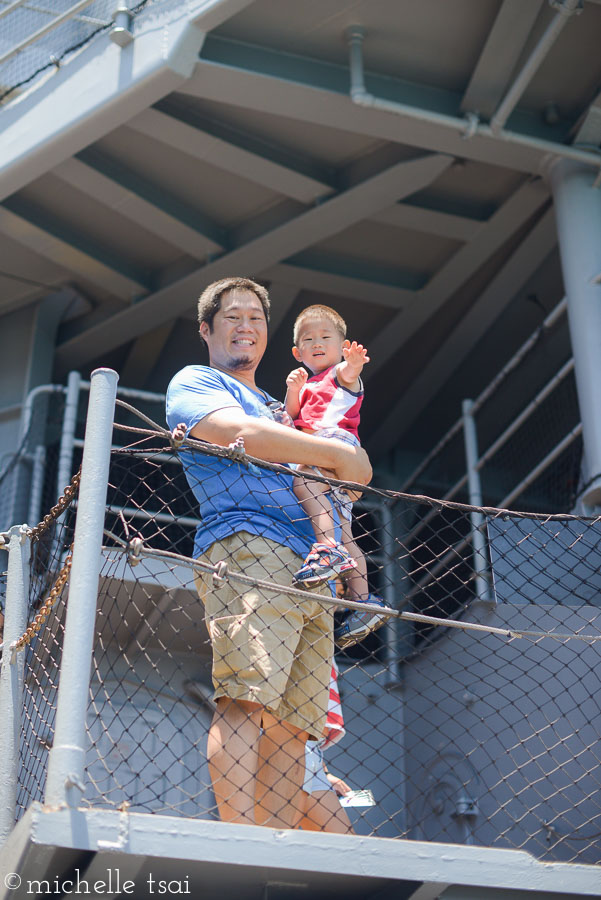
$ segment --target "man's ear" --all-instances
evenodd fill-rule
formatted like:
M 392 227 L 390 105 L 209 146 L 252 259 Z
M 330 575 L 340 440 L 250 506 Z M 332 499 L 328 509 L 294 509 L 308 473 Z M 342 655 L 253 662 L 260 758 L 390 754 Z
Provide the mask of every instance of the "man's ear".
M 209 332 L 210 334 L 210 330 L 207 321 L 200 322 L 199 331 L 201 337 L 206 344 L 206 337 Z
M 300 352 L 296 346 L 292 346 L 292 353 L 294 357 L 297 362 L 301 362 L 301 356 Z

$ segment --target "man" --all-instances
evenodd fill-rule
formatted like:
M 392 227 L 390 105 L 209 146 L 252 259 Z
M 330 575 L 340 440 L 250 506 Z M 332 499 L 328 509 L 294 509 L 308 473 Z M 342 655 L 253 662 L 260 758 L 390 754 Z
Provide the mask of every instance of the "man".
M 204 576 L 199 580 L 213 652 L 213 679 L 218 710 L 210 727 L 207 752 L 214 792 L 222 820 L 293 828 L 298 823 L 305 743 L 309 736 L 318 740 L 325 723 L 332 654 L 332 611 L 309 594 L 301 603 L 283 591 L 259 589 L 227 579 L 218 589 Z M 255 371 L 266 349 L 269 300 L 266 289 L 246 278 L 227 278 L 208 286 L 199 299 L 200 334 L 209 351 L 209 366 L 188 366 L 174 377 L 167 392 L 167 416 L 170 427 L 184 422 L 189 436 L 223 446 L 242 440 L 247 454 L 275 463 L 313 464 L 334 471 L 338 479 L 367 483 L 372 474 L 368 459 L 361 448 L 303 433 L 274 420 L 274 400 L 256 386 Z M 195 554 L 210 562 L 225 561 L 230 569 L 287 586 L 314 540 L 312 529 L 292 490 L 292 478 L 235 462 L 186 451 L 181 454 L 189 483 L 199 504 L 201 521 L 196 537 Z

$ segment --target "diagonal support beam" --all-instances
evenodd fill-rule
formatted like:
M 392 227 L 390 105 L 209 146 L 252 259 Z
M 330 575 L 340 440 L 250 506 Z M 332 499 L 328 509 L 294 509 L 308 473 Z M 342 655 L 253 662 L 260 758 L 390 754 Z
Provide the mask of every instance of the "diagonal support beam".
M 503 96 L 541 10 L 545 4 L 545 0 L 503 0 L 502 4 L 475 68 L 461 103 L 461 111 L 466 112 L 476 112 L 482 117 L 489 119 L 493 114 Z
M 12 197 L 0 208 L 0 232 L 50 261 L 89 281 L 118 298 L 128 301 L 148 291 L 148 284 L 144 274 L 136 271 L 125 263 L 111 258 L 109 254 L 103 254 L 100 249 L 85 246 L 77 234 L 62 234 L 54 222 L 50 221 L 38 210 Z
M 142 20 L 134 41 L 123 50 L 113 42 L 109 33 L 100 36 L 48 79 L 16 104 L 8 104 L 0 110 L 0 131 L 2 135 L 2 158 L 0 162 L 0 201 L 123 123 L 140 111 L 180 86 L 192 74 L 206 32 L 247 6 L 253 0 L 191 0 L 186 4 L 156 6 L 152 15 Z
M 375 374 L 437 311 L 509 238 L 533 216 L 548 199 L 548 190 L 541 179 L 524 183 L 492 216 L 471 243 L 461 248 L 416 296 L 411 306 L 394 317 L 369 348 L 372 360 L 366 373 L 366 379 L 372 379 Z
M 452 158 L 437 153 L 408 161 L 399 162 L 315 207 L 296 215 L 277 227 L 263 233 L 165 288 L 145 298 L 135 305 L 60 346 L 57 351 L 58 362 L 77 367 L 94 354 L 94 358 L 165 322 L 189 308 L 204 286 L 213 280 L 235 272 L 259 272 L 371 215 L 390 204 L 391 200 L 404 198 L 433 182 L 453 162 Z
M 485 333 L 543 263 L 557 242 L 557 236 L 553 211 L 549 209 L 542 217 L 516 251 L 489 284 L 469 311 L 426 365 L 412 382 L 410 388 L 393 407 L 384 421 L 369 440 L 380 452 L 387 452 L 410 427 L 431 400 L 439 391 Z
M 143 335 L 135 341 L 120 371 L 120 382 L 122 386 L 140 389 L 144 388 L 147 380 L 161 355 L 174 327 L 176 319 Z
M 254 141 L 240 139 L 240 143 L 235 143 L 181 118 L 150 107 L 128 123 L 128 127 L 169 147 L 211 164 L 219 168 L 242 176 L 273 191 L 307 204 L 329 195 L 333 192 L 333 187 L 316 173 L 310 174 L 310 166 L 305 166 L 305 171 L 293 166 L 290 160 L 283 162 L 284 153 L 276 154 L 281 158 L 277 160 L 272 148 L 263 147 L 261 153 L 248 147 Z
M 275 280 L 291 285 L 296 285 L 298 290 L 303 289 L 319 291 L 337 297 L 353 299 L 399 310 L 406 304 L 413 302 L 416 292 L 390 285 L 332 272 L 289 263 L 280 263 L 261 273 L 262 278 Z
M 373 221 L 399 228 L 403 228 L 431 235 L 464 242 L 472 241 L 484 224 L 482 220 L 471 218 L 465 216 L 413 205 L 409 203 L 397 203 L 371 217 Z
M 91 198 L 166 241 L 196 259 L 204 259 L 209 254 L 223 249 L 225 245 L 225 236 L 218 227 L 202 218 L 195 209 L 189 208 L 165 194 L 113 161 L 89 150 L 85 150 L 77 157 L 73 157 L 60 165 L 53 171 L 54 175 Z
M 597 146 L 601 144 L 601 92 L 594 99 L 580 120 L 576 127 L 573 142 L 575 144 L 581 144 Z

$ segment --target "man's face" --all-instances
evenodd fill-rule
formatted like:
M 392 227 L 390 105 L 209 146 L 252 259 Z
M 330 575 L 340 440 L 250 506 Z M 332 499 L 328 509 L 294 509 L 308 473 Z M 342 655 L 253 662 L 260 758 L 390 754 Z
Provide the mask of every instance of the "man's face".
M 264 354 L 267 342 L 267 324 L 262 305 L 258 297 L 251 291 L 243 289 L 233 289 L 222 296 L 220 309 L 215 315 L 211 330 L 207 323 L 203 322 L 200 327 L 200 333 L 206 342 L 208 347 L 211 365 L 223 371 L 248 375 L 253 374 Z

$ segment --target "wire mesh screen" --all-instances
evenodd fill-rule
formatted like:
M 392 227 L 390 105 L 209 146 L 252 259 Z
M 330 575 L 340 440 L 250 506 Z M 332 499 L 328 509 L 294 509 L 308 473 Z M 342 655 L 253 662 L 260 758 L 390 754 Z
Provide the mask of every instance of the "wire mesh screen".
M 70 55 L 81 49 L 95 37 L 111 28 L 113 24 L 113 14 L 119 6 L 130 5 L 118 3 L 113 0 L 91 0 L 87 2 L 72 0 L 19 0 L 0 0 L 0 103 L 12 100 L 23 90 L 43 75 L 56 70 L 69 60 Z M 132 2 L 130 12 L 134 16 L 148 5 L 149 0 L 144 0 L 136 4 Z
M 356 613 L 342 573 L 309 592 L 292 584 L 303 557 L 259 534 L 225 535 L 195 562 L 194 535 L 199 510 L 177 452 L 159 431 L 112 453 L 87 725 L 89 740 L 85 804 L 191 817 L 237 820 L 378 836 L 525 849 L 543 859 L 597 864 L 601 858 L 601 743 L 599 737 L 599 589 L 601 585 L 601 521 L 574 517 L 511 513 L 368 488 L 353 509 L 354 540 L 366 560 L 370 593 L 385 600 L 387 612 L 376 615 L 378 628 L 354 643 L 345 640 L 345 615 Z M 54 609 L 27 649 L 25 723 L 19 802 L 21 812 L 43 793 L 48 748 L 52 743 L 66 591 L 60 591 Z M 237 451 L 189 442 L 183 457 L 208 488 L 218 491 L 219 465 L 234 475 L 252 472 L 267 517 L 278 506 L 277 478 L 292 483 L 291 471 L 250 459 Z M 37 536 L 32 562 L 31 609 L 37 610 L 63 572 L 72 538 L 73 501 Z M 229 733 L 227 759 L 218 755 L 211 726 L 216 697 L 256 697 L 263 712 L 245 706 L 238 722 L 216 719 Z M 260 674 L 249 694 L 240 692 L 231 676 L 245 670 Z M 475 535 L 483 539 L 482 557 L 474 567 Z M 308 753 L 299 737 L 301 726 L 313 741 Z M 231 477 L 221 482 L 221 491 L 233 490 Z M 332 654 L 340 672 L 332 681 Z

